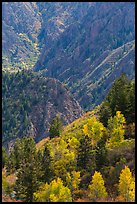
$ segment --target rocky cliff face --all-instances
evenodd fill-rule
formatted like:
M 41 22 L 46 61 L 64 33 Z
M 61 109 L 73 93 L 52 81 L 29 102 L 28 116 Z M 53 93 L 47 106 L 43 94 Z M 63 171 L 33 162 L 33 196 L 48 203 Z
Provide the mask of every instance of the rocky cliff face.
M 43 70 L 43 74 L 48 77 L 53 77 L 66 84 L 84 109 L 91 109 L 102 101 L 105 97 L 114 80 L 124 71 L 130 79 L 134 78 L 135 69 L 134 64 L 134 59 L 135 17 L 135 6 L 133 2 L 64 2 L 15 2 L 13 3 L 3 2 L 3 12 L 2 16 L 3 28 L 2 32 L 3 38 L 3 68 L 12 71 L 19 69 L 31 69 L 35 65 L 34 70 L 39 71 Z
M 121 47 L 127 43 L 133 44 L 134 37 L 134 26 L 135 20 L 134 3 L 126 3 L 118 2 L 120 3 L 109 2 L 105 3 L 101 2 L 96 2 L 94 3 L 82 3 L 87 6 L 82 8 L 79 3 L 66 4 L 65 10 L 62 5 L 62 12 L 57 13 L 56 17 L 51 18 L 51 22 L 54 23 L 52 29 L 51 36 L 55 36 L 53 30 L 59 34 L 52 40 L 51 38 L 47 38 L 49 42 L 48 45 L 43 48 L 40 57 L 35 66 L 36 71 L 43 69 L 46 76 L 54 77 L 67 84 L 70 88 L 72 92 L 79 101 L 83 108 L 92 108 L 102 100 L 100 97 L 101 90 L 106 89 L 106 87 L 110 87 L 108 76 L 111 75 L 112 83 L 115 78 L 118 77 L 120 72 L 126 72 L 130 78 L 134 77 L 134 48 L 131 53 L 129 47 L 125 60 L 122 60 L 125 55 L 116 56 L 115 64 L 117 63 L 119 67 L 114 66 L 109 63 L 109 66 L 102 61 L 108 56 L 115 52 L 116 49 Z M 69 12 L 69 16 L 66 24 L 62 20 L 64 27 L 62 33 L 57 31 L 57 19 L 62 19 L 61 14 L 64 12 Z M 102 80 L 102 75 L 105 81 L 103 87 Z M 105 66 L 102 72 L 102 62 Z M 76 15 L 72 15 L 74 10 Z M 69 21 L 73 17 L 73 22 Z M 121 58 L 122 63 L 118 63 Z M 102 87 L 98 86 L 99 82 Z M 119 68 L 119 72 L 115 71 Z M 130 68 L 126 66 L 131 65 Z M 72 11 L 70 8 L 71 4 Z
M 78 118 L 82 115 L 83 112 L 80 106 L 77 101 L 73 98 L 69 91 L 62 83 L 55 79 L 50 78 L 46 78 L 41 76 L 42 77 L 37 77 L 33 79 L 32 78 L 32 83 L 26 87 L 25 92 L 31 97 L 32 97 L 36 96 L 37 100 L 36 104 L 32 105 L 31 109 L 30 118 L 34 127 L 35 127 L 36 133 L 36 140 L 40 140 L 42 136 L 42 138 L 43 138 L 48 135 L 50 124 L 55 116 L 59 114 L 64 125 L 71 123 L 74 120 Z
M 3 72 L 3 89 L 2 94 L 3 94 L 2 98 L 3 106 L 2 110 L 3 112 L 2 118 L 3 126 L 3 144 L 6 144 L 18 137 L 28 136 L 30 135 L 34 136 L 36 141 L 40 140 L 48 135 L 50 124 L 55 116 L 59 114 L 64 125 L 68 124 L 81 116 L 83 112 L 80 106 L 76 100 L 72 96 L 69 91 L 62 83 L 55 79 L 47 78 L 44 77 L 39 74 L 34 74 L 30 72 L 19 72 L 21 73 L 7 75 L 9 74 Z
M 77 21 L 81 21 L 81 20 L 85 14 L 86 14 L 88 9 L 90 8 L 91 4 L 94 5 L 94 3 L 88 2 L 80 2 L 82 3 L 76 2 L 53 2 L 55 3 L 49 2 L 37 2 L 37 6 L 39 9 L 40 14 L 41 12 L 42 22 L 42 26 L 39 35 L 39 42 L 41 45 L 42 46 L 46 45 L 47 46 L 51 46 L 53 43 L 53 41 L 56 41 L 65 30 L 72 24 L 74 25 Z
M 133 79 L 135 76 L 135 66 L 134 62 L 135 56 L 135 41 L 132 41 L 122 46 L 112 50 L 113 51 L 108 51 L 104 53 L 91 65 L 90 66 L 88 71 L 84 77 L 75 84 L 75 88 L 74 88 L 73 92 L 75 96 L 79 101 L 81 105 L 86 108 L 90 107 L 94 107 L 95 105 L 99 105 L 105 98 L 111 87 L 113 83 L 122 73 L 126 73 L 128 77 L 128 78 Z

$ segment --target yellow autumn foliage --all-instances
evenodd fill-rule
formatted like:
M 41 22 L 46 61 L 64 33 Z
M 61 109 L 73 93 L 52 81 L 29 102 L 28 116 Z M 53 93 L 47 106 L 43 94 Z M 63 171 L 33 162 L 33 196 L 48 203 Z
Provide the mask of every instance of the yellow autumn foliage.
M 93 174 L 91 183 L 88 188 L 89 188 L 89 197 L 92 201 L 96 201 L 98 199 L 105 199 L 107 197 L 107 193 L 106 189 L 104 185 L 104 181 L 102 176 L 100 172 L 95 171 L 94 176 Z
M 126 202 L 131 202 L 135 201 L 135 182 L 133 176 L 132 178 L 132 174 L 130 170 L 126 165 L 124 169 L 122 169 L 120 176 L 118 190 L 119 190 L 119 194 L 123 197 Z
M 40 187 L 38 191 L 33 194 L 33 200 L 36 202 L 71 202 L 72 200 L 71 193 L 69 188 L 64 186 L 62 180 L 59 178 L 58 178 L 54 180 L 49 184 L 46 183 L 46 184 Z
M 109 148 L 119 147 L 124 140 L 124 136 L 125 130 L 124 131 L 125 120 L 124 115 L 120 113 L 122 112 L 118 111 L 116 112 L 116 116 L 112 117 L 108 120 L 108 126 L 109 134 L 110 138 L 107 140 L 106 147 Z
M 72 191 L 78 189 L 81 178 L 80 180 L 80 172 L 78 171 L 73 171 L 70 173 L 68 172 L 66 177 L 66 181 L 67 185 Z
M 103 137 L 103 133 L 105 129 L 105 128 L 102 123 L 97 120 L 95 116 L 93 116 L 88 120 L 87 125 L 86 123 L 83 127 L 83 130 L 84 134 L 89 136 L 91 139 L 91 140 L 93 147 L 96 146 L 97 142 Z

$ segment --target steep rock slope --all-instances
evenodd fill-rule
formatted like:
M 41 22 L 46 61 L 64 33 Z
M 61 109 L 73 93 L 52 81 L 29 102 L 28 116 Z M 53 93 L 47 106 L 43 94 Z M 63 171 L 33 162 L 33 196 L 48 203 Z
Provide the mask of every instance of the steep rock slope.
M 101 61 L 97 60 L 89 67 L 89 70 L 83 78 L 76 83 L 75 84 L 75 88 L 74 86 L 73 92 L 75 96 L 84 107 L 89 107 L 89 102 L 91 99 L 93 108 L 96 105 L 98 105 L 103 101 L 107 94 L 113 83 L 122 73 L 126 73 L 129 79 L 133 79 L 135 76 L 135 66 L 134 62 L 135 58 L 135 41 L 132 41 L 132 42 L 125 44 L 122 46 L 118 48 L 111 51 L 105 53 L 105 55 L 101 55 L 100 57 Z
M 22 68 L 29 69 L 34 65 L 37 59 L 39 52 L 44 45 L 49 46 L 53 40 L 57 39 L 60 35 L 70 24 L 75 22 L 78 18 L 82 18 L 86 11 L 89 6 L 89 3 L 82 3 L 80 4 L 77 2 L 74 4 L 70 2 L 65 3 L 59 2 L 2 2 L 2 39 L 3 53 L 2 57 L 3 61 L 3 69 L 7 69 L 11 71 L 15 71 Z M 76 11 L 79 10 L 79 12 Z
M 54 77 L 64 83 L 67 84 L 71 91 L 84 109 L 92 109 L 104 99 L 115 78 L 117 78 L 123 71 L 127 74 L 129 78 L 134 78 L 134 58 L 134 51 L 135 25 L 135 6 L 133 2 L 106 2 L 37 2 L 3 2 L 2 23 L 3 27 L 2 34 L 3 52 L 2 56 L 3 60 L 3 69 L 7 69 L 13 71 L 20 69 L 31 69 L 36 61 L 35 71 L 43 70 L 43 74 L 48 77 Z M 43 48 L 38 61 L 37 61 L 40 49 Z M 116 53 L 123 49 L 121 54 Z M 106 61 L 112 61 L 112 63 Z
M 16 74 L 12 74 L 8 75 L 7 73 L 3 73 L 3 86 L 2 97 L 3 107 L 2 109 L 3 113 L 2 117 L 3 125 L 3 144 L 7 144 L 11 141 L 18 137 L 33 135 L 36 141 L 40 140 L 48 135 L 49 127 L 51 122 L 56 115 L 59 114 L 64 124 L 68 124 L 77 118 L 80 117 L 83 112 L 77 101 L 72 97 L 69 91 L 62 83 L 55 79 L 47 78 L 44 77 L 39 74 L 35 74 L 30 72 L 19 72 Z
M 38 14 L 38 9 L 36 3 L 34 2 L 3 2 L 2 5 L 2 49 L 3 69 L 8 69 L 14 71 L 17 69 L 28 68 L 30 69 L 35 63 L 39 54 L 38 43 L 37 37 L 41 28 L 41 17 L 39 13 Z
M 75 18 L 74 23 L 70 23 L 59 35 L 53 39 L 49 38 L 48 46 L 45 45 L 40 56 L 40 57 L 35 66 L 36 71 L 43 69 L 46 76 L 54 77 L 60 80 L 65 83 L 70 87 L 72 92 L 79 101 L 83 108 L 92 108 L 102 100 L 99 95 L 101 91 L 96 91 L 98 80 L 95 85 L 95 79 L 91 76 L 90 80 L 87 87 L 82 81 L 85 81 L 85 76 L 93 72 L 100 63 L 100 67 L 106 57 L 117 49 L 129 42 L 131 45 L 134 38 L 134 28 L 135 18 L 134 3 L 130 3 L 118 2 L 120 3 L 110 2 L 105 3 L 103 2 L 97 2 L 95 3 L 87 3 L 82 16 Z M 122 63 L 123 64 L 119 63 L 119 70 L 128 74 L 130 78 L 134 78 L 134 65 L 128 66 L 130 62 L 134 64 L 134 48 L 131 54 L 130 51 L 130 45 L 126 55 L 130 54 L 128 55 Z M 107 82 L 110 81 L 107 77 L 106 73 L 108 68 L 106 66 L 106 71 L 102 72 L 99 67 L 95 73 L 99 81 L 101 81 L 100 75 L 103 74 L 106 79 L 105 85 L 109 87 Z M 53 30 L 57 31 L 56 20 L 58 18 L 62 20 L 62 16 L 57 15 L 57 18 L 51 18 L 54 23 L 52 29 L 51 36 L 54 36 Z M 79 8 L 77 8 L 75 3 L 72 3 L 73 11 L 75 10 L 75 13 L 80 13 Z M 112 82 L 117 76 L 117 71 L 111 72 L 112 78 L 111 76 Z M 81 94 L 82 89 L 87 89 L 89 93 Z M 88 99 L 90 100 L 89 105 L 84 102 Z M 112 70 L 116 70 L 116 67 L 111 66 Z M 81 84 L 79 88 L 78 86 L 79 82 Z M 93 89 L 88 89 L 89 86 Z M 70 5 L 67 3 L 66 7 Z M 123 56 L 121 56 L 122 61 Z M 115 72 L 116 76 L 114 74 Z
M 40 14 L 41 12 L 42 24 L 41 29 L 38 37 L 40 45 L 44 47 L 44 43 L 47 46 L 51 46 L 52 43 L 53 45 L 53 41 L 56 41 L 65 30 L 72 24 L 74 24 L 82 19 L 85 14 L 86 16 L 87 11 L 90 7 L 90 6 L 95 4 L 95 2 L 70 2 L 37 2 L 37 6 L 39 9 Z

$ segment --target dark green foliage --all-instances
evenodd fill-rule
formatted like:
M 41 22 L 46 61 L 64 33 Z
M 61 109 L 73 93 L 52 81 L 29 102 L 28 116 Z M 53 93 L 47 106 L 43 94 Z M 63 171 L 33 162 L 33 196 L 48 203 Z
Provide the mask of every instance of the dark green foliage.
M 72 139 L 70 135 L 63 136 L 63 131 L 60 137 L 51 139 L 47 138 L 46 142 L 44 147 L 39 146 L 38 150 L 36 150 L 36 145 L 33 138 L 24 138 L 21 140 L 17 139 L 14 146 L 10 154 L 8 159 L 9 163 L 6 162 L 6 168 L 7 172 L 12 173 L 16 173 L 17 178 L 14 189 L 16 193 L 16 199 L 20 199 L 27 202 L 32 202 L 34 193 L 38 190 L 39 187 L 46 183 L 50 184 L 52 180 L 58 177 L 62 179 L 62 177 L 65 185 L 72 179 L 73 171 L 80 171 L 80 179 L 79 188 L 75 191 L 72 190 L 72 198 L 74 201 L 78 199 L 80 195 L 79 196 L 80 191 L 84 197 L 88 192 L 87 188 L 95 171 L 100 171 L 105 181 L 106 186 L 109 191 L 109 196 L 117 196 L 117 185 L 119 180 L 119 176 L 121 171 L 124 167 L 124 165 L 129 165 L 132 171 L 134 171 L 134 141 L 130 140 L 125 140 L 122 147 L 109 149 L 106 147 L 106 143 L 109 136 L 108 133 L 108 126 L 104 131 L 101 139 L 97 142 L 95 146 L 92 146 L 92 141 L 91 139 L 92 135 L 83 135 L 83 132 L 79 132 L 79 134 L 75 134 Z M 77 128 L 85 127 L 86 122 L 88 122 L 87 117 L 85 123 L 81 124 L 80 120 L 76 120 L 71 127 L 72 134 L 76 133 Z M 79 136 L 76 141 L 75 138 L 76 136 Z M 76 130 L 75 130 L 74 126 L 77 126 Z M 98 129 L 95 125 L 94 129 Z M 42 192 L 40 189 L 40 196 Z M 64 141 L 62 138 L 64 136 Z M 75 182 L 73 184 L 75 187 Z M 69 142 L 69 145 L 66 143 Z M 78 197 L 75 195 L 79 195 Z
M 102 167 L 103 168 L 105 166 L 109 165 L 108 164 L 107 154 L 108 154 L 107 150 L 105 146 L 106 141 L 103 137 L 98 143 L 97 147 L 96 148 L 96 167 L 97 171 L 100 171 Z
M 8 155 L 6 150 L 3 146 L 2 148 L 2 168 L 4 168 L 6 163 L 8 160 Z
M 52 138 L 60 136 L 60 135 L 62 131 L 63 125 L 61 120 L 59 116 L 57 115 L 53 120 L 51 124 L 49 132 L 50 134 L 50 138 Z
M 122 74 L 119 79 L 116 80 L 113 85 L 108 95 L 103 103 L 102 102 L 100 113 L 100 120 L 106 127 L 107 123 L 107 122 L 110 117 L 110 116 L 114 116 L 117 113 L 115 112 L 120 110 L 123 115 L 125 116 L 127 124 L 132 123 L 135 121 L 135 83 L 127 78 L 125 74 Z
M 53 176 L 53 173 L 51 169 L 51 165 L 52 159 L 50 155 L 50 152 L 46 144 L 45 147 L 43 154 L 41 156 L 41 161 L 43 173 L 42 181 L 46 183 L 47 181 L 48 183 L 52 180 Z
M 38 160 L 39 158 L 37 154 L 36 147 L 34 140 L 31 138 L 23 138 L 22 142 L 22 146 L 23 150 L 22 151 L 23 157 L 20 163 L 19 169 L 18 169 L 16 185 L 15 189 L 18 197 L 24 200 L 25 201 L 32 202 L 33 196 L 33 194 L 37 189 L 41 183 L 42 173 L 43 175 L 42 168 L 40 161 Z
M 15 168 L 16 170 L 20 168 L 20 164 L 23 158 L 22 147 L 22 146 L 21 142 L 19 138 L 17 138 L 15 144 L 14 145 L 13 152 L 15 164 Z
M 112 116 L 112 111 L 108 103 L 107 102 L 103 102 L 102 105 L 101 109 L 100 110 L 100 123 L 101 121 L 104 125 L 106 127 L 108 123 L 108 119 Z
M 126 163 L 126 159 L 121 157 L 117 163 L 116 161 L 115 168 L 113 168 L 113 169 L 110 173 L 110 178 L 111 176 L 110 182 L 113 187 L 115 183 L 116 184 L 117 184 L 119 179 L 119 176 L 121 171 L 124 167 L 124 166 Z
M 4 145 L 8 143 L 6 142 L 16 138 L 21 135 L 27 135 L 28 129 L 30 125 L 30 120 L 29 122 L 28 114 L 30 110 L 30 100 L 28 96 L 27 98 L 24 90 L 26 85 L 30 82 L 31 76 L 32 75 L 27 72 L 22 71 L 15 74 L 10 74 L 7 72 L 3 72 L 2 75 L 2 132 L 3 138 L 2 136 L 3 143 Z
M 80 141 L 80 145 L 78 150 L 77 165 L 78 169 L 82 170 L 80 169 L 86 169 L 86 167 L 88 160 L 88 153 L 89 149 L 87 145 L 90 143 L 87 143 L 86 137 L 88 140 L 88 136 L 83 136 L 81 140 Z
M 87 189 L 89 184 L 90 184 L 91 178 L 91 173 L 87 172 L 85 172 L 81 177 L 80 188 Z
M 4 146 L 8 146 L 9 142 L 12 142 L 14 139 L 32 135 L 35 137 L 35 141 L 39 141 L 42 137 L 48 136 L 49 130 L 49 124 L 55 115 L 55 113 L 62 115 L 64 114 L 63 122 L 67 123 L 72 120 L 81 115 L 82 111 L 81 107 L 76 104 L 76 102 L 67 91 L 64 85 L 54 79 L 46 78 L 42 73 L 38 73 L 30 71 L 21 71 L 17 73 L 13 73 L 9 74 L 7 71 L 6 74 L 3 70 L 2 99 L 2 141 Z M 55 137 L 56 136 L 60 135 L 62 128 L 62 123 L 58 116 L 55 121 L 54 126 L 51 132 L 56 133 Z M 76 105 L 78 109 L 75 115 L 75 111 L 73 111 L 76 107 Z M 68 118 L 68 113 L 70 113 L 72 117 Z M 67 99 L 67 107 L 64 102 Z M 52 105 L 52 109 L 50 108 L 50 104 Z M 62 95 L 59 93 L 62 92 Z M 55 132 L 53 129 L 56 129 Z
M 125 131 L 125 136 L 124 134 L 125 138 L 126 139 L 130 139 L 131 138 L 135 139 L 135 123 L 130 123 L 130 124 L 126 126 Z
M 125 111 L 125 116 L 127 119 L 127 121 L 126 119 L 127 123 L 135 122 L 135 82 L 131 82 L 128 88 L 128 94 L 127 109 Z
M 11 151 L 9 157 L 8 156 L 8 161 L 6 163 L 6 169 L 8 174 L 10 174 L 14 173 L 16 169 L 15 170 L 16 161 L 15 160 L 13 151 Z
M 103 173 L 106 183 L 107 186 L 109 186 L 109 190 L 110 194 L 117 195 L 118 193 L 117 185 L 119 180 L 119 176 L 121 171 L 124 167 L 127 162 L 125 158 L 121 156 L 116 163 L 115 161 L 113 165 L 113 166 L 110 164 L 109 164 L 105 167 L 101 169 L 102 174 Z
M 129 83 L 130 83 L 128 79 L 125 74 L 122 74 L 120 78 L 115 81 L 113 86 L 106 99 L 109 102 L 111 110 L 112 110 L 112 115 L 114 116 L 117 110 L 120 110 L 124 115 L 127 103 L 127 94 Z
M 24 156 L 23 151 L 23 144 L 19 138 L 17 138 L 15 142 L 14 146 L 10 151 L 9 155 L 8 160 L 6 163 L 6 167 L 7 171 L 9 174 L 12 173 L 13 173 L 20 168 L 20 165 L 22 161 Z
M 29 137 L 29 138 L 26 137 L 21 140 L 19 139 L 16 140 L 13 148 L 10 153 L 8 160 L 8 162 L 6 162 L 6 167 L 7 173 L 11 174 L 16 172 L 17 174 L 17 180 L 15 185 L 15 189 L 17 196 L 17 198 L 22 199 L 25 201 L 31 202 L 32 200 L 33 194 L 37 189 L 37 187 L 41 184 L 43 175 L 42 167 L 42 163 L 39 156 L 39 152 L 38 154 L 36 150 L 36 145 L 33 138 Z
M 95 171 L 96 167 L 95 154 L 96 156 L 96 150 L 92 148 L 91 142 L 90 138 L 86 135 L 85 136 L 84 135 L 80 141 L 80 145 L 78 151 L 77 164 L 78 170 L 82 171 L 82 173 L 87 172 L 91 173 L 91 174 Z
M 106 130 L 103 134 L 103 137 L 98 141 L 94 147 L 92 145 L 90 135 L 86 135 L 82 136 L 83 132 L 83 128 L 87 121 L 85 121 L 81 126 L 79 120 L 73 125 L 73 129 L 70 131 L 70 135 L 75 135 L 81 144 L 74 148 L 76 156 L 75 159 L 78 165 L 74 167 L 76 171 L 80 171 L 81 177 L 80 188 L 86 189 L 88 186 L 92 176 L 95 171 L 100 171 L 104 177 L 107 185 L 110 189 L 110 193 L 114 192 L 117 196 L 117 189 L 115 186 L 118 182 L 120 172 L 124 164 L 129 164 L 133 172 L 134 169 L 134 161 L 133 157 L 134 153 L 132 149 L 127 153 L 126 152 L 122 153 L 122 148 L 110 151 L 109 153 L 106 147 L 106 141 L 108 137 L 107 132 L 108 127 L 107 126 L 107 122 L 110 117 L 114 115 L 116 110 L 123 111 L 126 116 L 126 120 L 131 123 L 126 126 L 126 139 L 134 138 L 134 123 L 135 93 L 134 95 L 135 88 L 134 83 L 129 81 L 123 74 L 120 79 L 115 82 L 113 87 L 108 96 L 102 105 L 100 113 L 100 121 L 106 126 Z M 66 172 L 71 172 L 73 169 L 70 164 L 66 165 L 67 159 L 63 159 L 69 156 L 73 156 L 71 150 L 73 143 L 65 150 L 64 145 L 58 149 L 56 156 L 56 163 L 52 158 L 50 153 L 54 153 L 54 148 L 51 152 L 47 142 L 43 151 L 36 151 L 35 141 L 31 138 L 23 138 L 22 140 L 18 139 L 16 141 L 14 147 L 10 152 L 8 159 L 3 148 L 3 167 L 5 167 L 8 174 L 16 173 L 17 177 L 15 188 L 17 198 L 27 202 L 31 202 L 33 198 L 33 193 L 37 191 L 38 187 L 42 184 L 47 182 L 50 183 L 55 177 L 55 171 L 59 178 L 65 177 Z M 20 92 L 14 93 L 15 99 L 14 104 L 10 98 L 12 92 L 12 95 L 15 89 L 14 79 L 12 75 L 3 76 L 5 77 L 3 85 L 3 124 L 4 142 L 10 138 L 16 137 L 22 135 L 27 135 L 27 131 L 29 127 L 29 120 L 28 116 L 30 111 L 30 108 L 34 100 L 33 96 L 27 97 L 25 91 L 21 91 L 21 87 L 26 87 L 27 84 L 32 78 L 31 74 L 26 75 L 26 73 L 16 73 L 16 83 L 19 83 Z M 56 146 L 63 135 L 62 130 L 63 127 L 59 115 L 52 121 L 50 128 L 50 138 L 59 137 L 49 141 L 52 143 Z M 43 129 L 42 122 L 44 119 L 42 114 L 41 121 L 39 124 L 39 128 Z M 64 153 L 59 161 L 61 151 L 64 147 Z M 24 80 L 19 80 L 20 76 Z M 20 125 L 22 128 L 18 129 Z M 95 115 L 98 115 L 98 111 L 96 114 Z M 75 131 L 75 126 L 77 127 Z

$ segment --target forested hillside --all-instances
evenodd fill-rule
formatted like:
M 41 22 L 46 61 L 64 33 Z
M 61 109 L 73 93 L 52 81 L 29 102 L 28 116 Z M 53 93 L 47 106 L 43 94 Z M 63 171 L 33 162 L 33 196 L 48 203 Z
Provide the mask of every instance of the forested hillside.
M 62 83 L 55 79 L 50 78 L 46 78 L 39 74 L 31 72 L 21 71 L 22 72 L 13 73 L 3 72 L 2 95 L 2 117 L 3 127 L 2 125 L 3 133 L 2 131 L 3 136 L 2 140 L 4 145 L 10 144 L 18 137 L 28 136 L 32 135 L 35 137 L 35 141 L 39 141 L 43 138 L 47 136 L 49 131 L 49 127 L 52 121 L 56 115 L 60 115 L 63 124 L 68 124 L 77 118 L 81 116 L 83 112 L 77 101 L 73 97 L 70 93 L 68 89 Z
M 134 61 L 135 59 L 135 7 L 133 2 L 121 2 L 117 3 L 113 2 L 53 2 L 28 2 L 20 3 L 22 2 L 8 3 L 3 3 L 2 23 L 3 65 L 3 69 L 11 71 L 34 68 L 35 71 L 43 70 L 43 74 L 48 77 L 54 77 L 67 85 L 74 96 L 84 110 L 92 109 L 103 101 L 112 85 L 113 81 L 121 75 L 121 73 L 126 73 L 129 79 L 134 79 L 135 67 Z
M 2 202 L 135 202 L 135 2 L 2 2 Z
M 110 202 L 127 201 L 134 201 L 135 191 L 135 183 L 134 179 L 135 169 L 135 117 L 134 119 L 135 110 L 133 109 L 131 115 L 131 109 L 135 104 L 134 82 L 128 81 L 125 75 L 122 75 L 114 84 L 105 101 L 100 106 L 96 107 L 93 111 L 85 113 L 84 115 L 68 125 L 63 127 L 60 125 L 59 118 L 52 122 L 50 128 L 50 134 L 48 138 L 41 140 L 37 145 L 32 137 L 25 137 L 21 139 L 16 139 L 14 147 L 7 154 L 7 150 L 3 147 L 3 166 L 5 170 L 3 173 L 3 195 L 13 195 L 16 200 L 20 200 L 28 202 L 43 202 L 90 201 L 105 201 Z M 116 94 L 118 88 L 120 95 Z
M 31 69 L 34 65 L 35 64 L 40 53 L 39 51 L 38 38 L 37 40 L 41 27 L 41 17 L 38 11 L 38 9 L 35 2 L 3 2 L 2 5 L 2 59 L 3 69 L 8 70 L 14 72 L 18 70 L 27 69 Z

